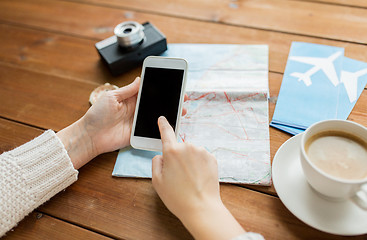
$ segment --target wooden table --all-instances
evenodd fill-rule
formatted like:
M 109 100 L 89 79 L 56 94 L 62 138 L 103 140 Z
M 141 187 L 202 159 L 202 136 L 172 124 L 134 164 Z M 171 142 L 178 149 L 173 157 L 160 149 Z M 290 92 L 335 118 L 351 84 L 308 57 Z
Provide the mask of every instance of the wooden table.
M 95 43 L 110 36 L 115 25 L 126 20 L 149 21 L 156 25 L 166 36 L 169 43 L 268 44 L 270 49 L 269 80 L 271 97 L 269 105 L 271 120 L 274 109 L 291 42 L 302 41 L 344 47 L 346 56 L 367 62 L 367 1 L 363 0 L 239 0 L 224 0 L 220 1 L 206 0 L 156 0 L 152 1 L 144 0 L 119 1 L 115 0 L 0 0 L 0 152 L 7 151 L 30 140 L 47 129 L 60 130 L 80 118 L 89 107 L 88 99 L 91 91 L 99 85 L 108 82 L 121 86 L 128 84 L 141 73 L 140 67 L 116 78 L 112 77 L 102 64 L 94 47 Z M 112 152 L 98 157 L 80 170 L 78 181 L 25 218 L 5 239 L 192 239 L 190 235 L 177 218 L 167 210 L 153 189 L 150 180 L 127 178 L 113 178 L 111 174 L 118 152 Z M 323 233 L 308 226 L 291 214 L 280 201 L 273 187 L 258 187 L 221 184 L 221 195 L 225 204 L 246 230 L 262 233 L 266 239 L 340 239 L 344 237 Z M 367 126 L 367 90 L 365 89 L 352 112 L 349 119 Z M 291 136 L 270 127 L 271 159 L 277 150 Z M 366 235 L 347 239 L 367 239 Z

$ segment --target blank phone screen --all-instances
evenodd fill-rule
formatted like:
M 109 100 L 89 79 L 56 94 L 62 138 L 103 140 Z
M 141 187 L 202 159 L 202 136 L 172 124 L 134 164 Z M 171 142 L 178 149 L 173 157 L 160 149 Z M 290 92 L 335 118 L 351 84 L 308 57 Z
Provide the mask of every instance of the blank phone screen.
M 170 69 L 146 67 L 144 76 L 143 85 L 141 92 L 139 107 L 136 122 L 134 135 L 136 136 L 160 139 L 160 135 L 157 122 L 159 116 L 165 116 L 172 127 L 175 128 L 180 98 L 181 89 L 183 81 L 184 70 L 180 69 Z

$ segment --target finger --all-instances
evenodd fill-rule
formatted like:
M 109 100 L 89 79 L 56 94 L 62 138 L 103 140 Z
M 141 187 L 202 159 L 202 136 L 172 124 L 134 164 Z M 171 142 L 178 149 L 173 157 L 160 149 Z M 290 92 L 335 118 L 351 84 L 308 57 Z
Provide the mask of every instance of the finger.
M 155 181 L 160 179 L 162 173 L 163 161 L 163 157 L 160 155 L 156 155 L 152 160 L 152 179 L 154 183 Z
M 163 149 L 165 145 L 177 143 L 177 140 L 174 132 L 173 129 L 164 116 L 160 116 L 158 119 L 158 124 L 162 142 L 163 147 Z
M 182 110 L 182 116 L 185 116 L 187 114 L 187 110 L 188 109 L 184 108 Z
M 131 97 L 137 94 L 139 89 L 140 83 L 140 77 L 137 77 L 132 83 L 128 85 L 123 87 L 116 90 L 115 90 L 117 94 L 118 101 L 121 101 Z
M 184 97 L 184 101 L 190 100 L 189 99 L 189 98 L 187 94 L 185 94 Z

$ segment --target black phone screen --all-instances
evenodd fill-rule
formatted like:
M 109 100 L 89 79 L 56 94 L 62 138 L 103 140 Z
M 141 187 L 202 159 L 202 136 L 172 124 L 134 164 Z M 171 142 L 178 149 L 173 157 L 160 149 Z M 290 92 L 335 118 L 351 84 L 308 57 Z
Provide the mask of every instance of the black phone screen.
M 135 127 L 134 135 L 136 136 L 160 139 L 159 129 L 157 123 L 158 117 L 165 116 L 172 127 L 175 128 L 179 104 L 181 89 L 183 81 L 184 70 L 180 69 L 171 69 L 146 67 L 145 70 L 143 85 L 141 92 L 139 107 Z

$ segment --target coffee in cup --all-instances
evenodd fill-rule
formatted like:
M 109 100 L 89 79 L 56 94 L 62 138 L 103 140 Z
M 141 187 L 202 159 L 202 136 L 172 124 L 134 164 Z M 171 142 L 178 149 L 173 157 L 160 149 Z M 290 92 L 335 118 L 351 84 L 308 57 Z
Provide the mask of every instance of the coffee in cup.
M 325 131 L 316 134 L 310 137 L 305 144 L 305 148 L 306 154 L 311 162 L 318 168 L 327 174 L 342 179 L 354 180 L 367 178 L 367 143 L 360 138 L 346 132 L 338 131 Z
M 361 207 L 367 210 L 367 128 L 354 122 L 345 120 L 325 120 L 312 125 L 303 133 L 301 141 L 301 163 L 304 174 L 308 182 L 313 189 L 327 199 L 339 201 L 348 199 L 352 199 Z

